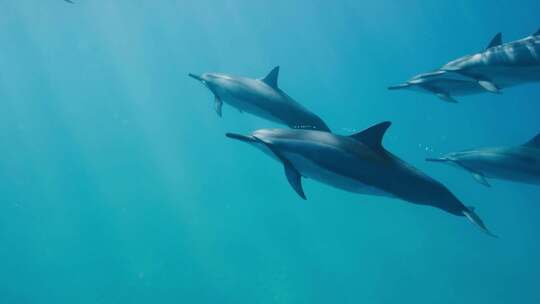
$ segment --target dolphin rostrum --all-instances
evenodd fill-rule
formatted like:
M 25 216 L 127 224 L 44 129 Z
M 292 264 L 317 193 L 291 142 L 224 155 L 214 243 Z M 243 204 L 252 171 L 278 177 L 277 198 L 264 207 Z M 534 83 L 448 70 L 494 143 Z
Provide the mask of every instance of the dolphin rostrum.
M 530 184 L 540 184 L 540 133 L 538 135 L 523 145 L 512 147 L 483 148 L 447 154 L 439 158 L 428 158 L 427 161 L 447 163 L 457 166 L 471 173 L 475 180 L 484 186 L 491 187 L 486 178 L 501 179 Z
M 306 199 L 302 185 L 302 177 L 310 178 L 343 190 L 358 193 L 390 197 L 404 200 L 415 204 L 432 206 L 458 216 L 465 216 L 487 234 L 492 235 L 472 207 L 467 207 L 443 185 L 395 156 L 382 146 L 383 135 L 392 123 L 383 122 L 356 134 L 349 136 L 335 135 L 331 133 L 309 130 L 273 129 L 266 129 L 258 130 L 247 136 L 227 132 L 227 137 L 254 145 L 282 163 L 288 181 L 292 187 L 301 198 Z
M 302 129 L 310 129 L 330 132 L 330 130 L 322 119 L 295 101 L 278 87 L 278 81 L 279 67 L 275 67 L 267 76 L 261 79 L 256 79 L 241 77 L 237 77 L 224 74 L 210 73 L 205 73 L 200 76 L 189 73 L 189 76 L 203 83 L 214 95 L 215 100 L 214 105 L 216 113 L 221 117 L 223 102 L 227 103 L 238 110 L 247 112 L 255 115 L 287 126 L 291 128 Z
M 523 39 L 503 44 L 501 32 L 497 34 L 483 51 L 454 60 L 434 71 L 417 75 L 405 83 L 389 87 L 390 90 L 407 89 L 415 90 L 435 95 L 446 102 L 457 102 L 454 96 L 461 96 L 486 92 L 499 93 L 504 88 L 526 83 L 540 81 L 540 29 L 534 34 Z

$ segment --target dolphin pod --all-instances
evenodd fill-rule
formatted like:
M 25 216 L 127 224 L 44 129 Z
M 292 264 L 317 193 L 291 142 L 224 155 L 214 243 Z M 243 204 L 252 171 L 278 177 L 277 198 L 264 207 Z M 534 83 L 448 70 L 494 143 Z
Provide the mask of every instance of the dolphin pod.
M 389 87 L 390 90 L 400 90 L 405 89 L 418 91 L 434 95 L 444 101 L 456 103 L 455 96 L 462 96 L 487 92 L 499 94 L 502 89 L 521 84 L 540 81 L 540 29 L 532 35 L 519 40 L 507 43 L 502 43 L 502 34 L 498 33 L 491 41 L 485 50 L 474 54 L 465 56 L 452 61 L 434 71 L 417 75 L 407 82 Z
M 446 163 L 454 165 L 471 173 L 474 179 L 484 186 L 491 187 L 486 178 L 501 179 L 530 184 L 540 184 L 540 134 L 539 134 L 525 144 L 513 147 L 505 147 L 483 148 L 452 153 L 447 154 L 439 158 L 428 158 L 427 161 Z
M 221 117 L 223 103 L 252 114 L 290 127 L 290 129 L 260 129 L 248 135 L 226 133 L 227 137 L 255 146 L 282 164 L 289 184 L 302 199 L 306 199 L 302 184 L 302 177 L 309 178 L 342 190 L 362 194 L 390 197 L 415 204 L 434 207 L 453 215 L 465 217 L 488 235 L 493 236 L 473 207 L 466 206 L 444 185 L 408 164 L 384 148 L 382 144 L 383 137 L 391 122 L 383 122 L 356 134 L 345 136 L 333 134 L 323 120 L 295 101 L 277 87 L 279 67 L 275 67 L 265 78 L 255 79 L 212 73 L 188 75 L 202 83 L 213 93 L 215 111 Z M 517 41 L 503 44 L 501 33 L 495 36 L 484 51 L 459 58 L 432 72 L 417 75 L 405 83 L 389 87 L 390 90 L 410 89 L 432 94 L 447 102 L 457 102 L 454 97 L 486 92 L 500 93 L 502 89 L 529 82 L 540 82 L 540 29 L 532 35 Z M 448 154 L 439 158 L 429 158 L 428 161 L 453 164 L 470 172 L 476 180 L 489 187 L 488 178 L 496 178 L 536 184 L 540 184 L 540 134 L 526 144 L 516 147 L 487 148 Z
M 224 102 L 241 111 L 244 111 L 269 120 L 275 122 L 286 125 L 292 128 L 305 129 L 311 129 L 325 131 L 331 131 L 323 120 L 295 101 L 278 87 L 278 83 L 279 67 L 275 67 L 267 76 L 261 79 L 256 79 L 241 77 L 237 77 L 225 74 L 211 73 L 205 73 L 200 76 L 190 73 L 189 76 L 203 83 L 214 95 L 214 107 L 218 116 L 222 117 L 222 106 Z

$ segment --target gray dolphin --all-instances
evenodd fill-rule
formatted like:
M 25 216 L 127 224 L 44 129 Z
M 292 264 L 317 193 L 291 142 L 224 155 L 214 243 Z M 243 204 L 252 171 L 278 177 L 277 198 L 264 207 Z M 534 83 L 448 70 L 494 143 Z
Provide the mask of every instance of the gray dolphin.
M 275 129 L 266 129 L 258 130 L 247 136 L 237 134 L 227 133 L 227 137 L 254 145 L 283 164 L 286 176 L 291 186 L 301 198 L 306 199 L 301 182 L 301 177 L 311 178 L 318 181 L 340 189 L 356 193 L 390 197 L 404 200 L 415 204 L 432 206 L 458 216 L 465 216 L 487 234 L 492 235 L 472 207 L 467 207 L 448 190 L 445 186 L 393 155 L 382 146 L 383 135 L 392 123 L 383 122 L 354 135 L 348 136 L 335 135 L 327 132 L 307 130 Z
M 189 76 L 201 82 L 214 94 L 215 102 L 214 106 L 217 114 L 221 117 L 223 101 L 227 103 L 233 107 L 238 109 L 275 122 L 286 125 L 292 128 L 305 129 L 311 129 L 330 132 L 330 130 L 322 119 L 295 101 L 284 92 L 278 88 L 278 81 L 279 67 L 275 67 L 267 76 L 261 79 L 256 79 L 241 77 L 237 77 L 224 74 L 212 73 L 205 73 L 200 76 L 189 73 Z
M 534 34 L 523 39 L 503 44 L 502 39 L 502 34 L 498 33 L 491 41 L 485 50 L 474 54 L 465 56 L 452 61 L 432 72 L 420 74 L 405 83 L 389 87 L 390 90 L 407 89 L 419 91 L 435 95 L 447 102 L 457 102 L 454 96 L 462 96 L 486 92 L 499 93 L 504 88 L 526 83 L 540 81 L 540 29 Z
M 447 163 L 457 166 L 471 173 L 475 180 L 485 186 L 490 187 L 487 178 L 501 179 L 530 184 L 540 184 L 540 133 L 538 135 L 525 144 L 513 147 L 506 147 L 484 148 L 459 152 L 451 153 L 439 158 L 428 158 L 427 161 Z

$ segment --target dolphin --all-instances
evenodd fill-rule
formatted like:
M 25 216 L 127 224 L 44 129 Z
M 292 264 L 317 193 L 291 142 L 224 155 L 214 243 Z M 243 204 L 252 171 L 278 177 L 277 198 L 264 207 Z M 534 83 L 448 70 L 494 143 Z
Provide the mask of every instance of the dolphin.
M 471 173 L 474 179 L 484 186 L 491 187 L 487 179 L 488 178 L 507 180 L 524 183 L 540 185 L 540 134 L 539 134 L 525 144 L 513 147 L 505 147 L 483 148 L 451 153 L 445 155 L 439 158 L 427 158 L 426 161 L 446 163 L 454 165 Z
M 64 0 L 64 1 L 69 3 L 73 4 L 75 3 L 71 0 Z
M 205 73 L 201 75 L 189 74 L 189 76 L 203 83 L 214 95 L 214 107 L 218 116 L 222 117 L 222 106 L 224 102 L 241 111 L 244 111 L 277 123 L 283 124 L 291 128 L 304 129 L 310 129 L 330 132 L 330 130 L 323 120 L 295 101 L 278 87 L 278 81 L 279 67 L 275 67 L 267 76 L 261 79 L 255 79 L 215 73 Z
M 526 83 L 540 81 L 540 29 L 532 35 L 525 38 L 507 43 L 502 43 L 502 33 L 495 35 L 485 50 L 453 60 L 440 68 L 434 71 L 417 75 L 407 82 L 389 87 L 390 90 L 406 89 L 419 91 L 435 95 L 446 102 L 458 102 L 453 96 L 461 96 L 489 92 L 497 94 L 504 88 Z
M 411 203 L 435 207 L 457 216 L 465 216 L 485 233 L 494 236 L 486 227 L 481 219 L 475 212 L 473 207 L 467 207 L 443 185 L 395 156 L 383 147 L 382 140 L 386 131 L 390 126 L 391 122 L 383 122 L 361 132 L 348 136 L 342 136 L 314 130 L 274 129 L 264 129 L 258 130 L 247 136 L 228 132 L 226 136 L 255 146 L 278 161 L 283 165 L 286 177 L 290 185 L 302 199 L 306 199 L 302 184 L 302 177 L 310 178 L 343 190 L 356 193 L 389 197 L 403 200 Z

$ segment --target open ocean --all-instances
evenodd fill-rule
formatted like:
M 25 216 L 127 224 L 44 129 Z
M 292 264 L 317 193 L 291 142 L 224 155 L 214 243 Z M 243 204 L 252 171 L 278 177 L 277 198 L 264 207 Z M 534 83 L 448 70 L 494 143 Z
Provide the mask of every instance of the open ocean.
M 461 56 L 483 50 L 498 31 L 507 42 L 533 34 L 540 26 L 540 1 L 440 0 L 409 1 L 207 0 L 74 0 L 74 5 L 61 0 L 0 0 L 0 304 L 142 303 L 297 303 L 434 304 L 466 303 L 485 304 L 540 304 L 540 200 L 540 187 L 491 179 L 492 188 L 481 187 L 467 172 L 423 161 L 447 152 L 476 147 L 523 144 L 540 132 L 540 82 L 506 89 L 502 95 L 487 94 L 459 97 L 460 104 L 450 104 L 423 93 L 387 91 L 388 87 Z M 250 77 L 263 77 L 275 66 L 281 66 L 279 88 L 324 119 L 335 133 L 349 135 L 386 120 L 393 122 L 383 142 L 387 149 L 447 186 L 467 205 L 472 205 L 499 239 L 488 237 L 462 217 L 389 198 L 352 194 L 308 179 L 303 182 L 308 201 L 300 200 L 288 184 L 281 165 L 254 149 L 225 138 L 225 132 L 247 133 L 260 128 L 283 127 L 224 105 L 222 119 L 215 114 L 212 94 L 186 74 L 215 71 Z

